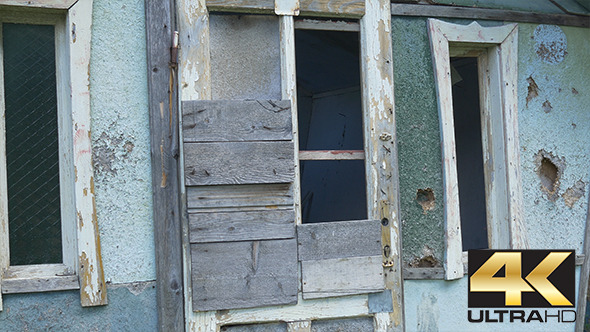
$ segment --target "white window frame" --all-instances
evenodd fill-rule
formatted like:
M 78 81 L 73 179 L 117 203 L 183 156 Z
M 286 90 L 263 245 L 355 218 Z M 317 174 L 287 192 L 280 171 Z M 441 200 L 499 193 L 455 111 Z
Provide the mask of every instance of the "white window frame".
M 518 135 L 517 100 L 517 54 L 518 32 L 517 24 L 511 24 L 495 27 L 482 27 L 476 22 L 466 25 L 453 24 L 434 19 L 428 19 L 428 28 L 432 53 L 441 132 L 444 188 L 445 254 L 444 262 L 445 276 L 446 280 L 462 278 L 464 273 L 460 215 L 453 114 L 450 56 L 468 56 L 477 57 L 479 75 L 484 173 L 486 188 L 486 213 L 489 247 L 493 249 L 523 249 L 527 247 L 523 223 L 522 204 L 522 188 L 520 176 L 520 151 Z
M 2 14 L 0 23 L 15 23 L 53 25 L 55 30 L 56 83 L 57 87 L 60 188 L 63 263 L 14 266 L 10 266 L 8 222 L 8 208 L 5 145 L 5 121 L 0 121 L 0 288 L 2 294 L 80 289 L 81 305 L 86 306 L 103 305 L 107 303 L 106 288 L 100 254 L 100 242 L 96 216 L 90 130 L 90 107 L 89 74 L 92 10 L 92 0 L 60 0 L 38 1 L 0 0 Z M 2 47 L 0 42 L 0 119 L 5 117 Z M 2 300 L 0 295 L 0 310 L 2 310 Z
M 312 1 L 283 0 L 258 2 L 256 6 L 248 1 L 226 2 L 215 10 L 242 12 L 257 12 L 279 15 L 282 99 L 292 101 L 295 152 L 299 151 L 298 140 L 294 30 L 296 24 L 300 26 L 308 23 L 296 23 L 293 17 L 300 14 L 318 17 L 344 17 L 360 19 L 361 85 L 364 126 L 364 153 L 367 188 L 368 219 L 383 219 L 382 243 L 386 248 L 383 259 L 386 287 L 392 290 L 393 313 L 369 313 L 367 295 L 325 299 L 304 300 L 300 295 L 298 305 L 229 310 L 221 314 L 214 312 L 193 312 L 191 301 L 190 270 L 190 253 L 185 244 L 183 254 L 186 330 L 191 331 L 217 331 L 222 325 L 276 321 L 289 321 L 289 330 L 296 330 L 301 327 L 304 332 L 311 327 L 310 320 L 374 315 L 376 331 L 400 330 L 403 326 L 403 281 L 401 275 L 401 227 L 398 215 L 399 210 L 397 160 L 396 146 L 391 31 L 391 12 L 389 0 L 346 1 L 342 0 L 313 6 Z M 179 74 L 180 100 L 211 100 L 209 30 L 209 9 L 205 0 L 178 0 L 177 14 L 180 33 Z M 293 194 L 295 201 L 296 223 L 301 223 L 300 209 L 299 158 L 295 157 L 296 166 Z M 188 228 L 185 224 L 183 234 L 187 244 Z M 185 194 L 181 185 L 181 198 Z

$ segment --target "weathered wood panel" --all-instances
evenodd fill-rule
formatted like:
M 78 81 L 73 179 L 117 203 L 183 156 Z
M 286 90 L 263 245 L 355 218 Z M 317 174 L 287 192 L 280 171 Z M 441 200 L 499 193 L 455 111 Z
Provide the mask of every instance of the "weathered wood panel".
M 590 27 L 590 21 L 587 16 L 578 15 L 556 14 L 549 14 L 497 9 L 458 7 L 453 6 L 401 4 L 391 4 L 391 14 L 395 16 L 417 16 L 428 17 L 451 18 L 458 18 L 517 22 L 562 25 L 569 26 Z
M 288 210 L 267 210 L 263 211 L 204 213 L 195 213 L 189 215 L 190 230 L 190 243 L 196 243 L 216 242 L 229 241 L 239 241 L 295 238 L 294 212 L 292 208 Z
M 282 183 L 288 183 L 293 181 L 294 173 L 293 157 L 294 158 L 293 142 L 278 141 L 274 142 L 234 142 L 212 143 L 188 143 L 184 144 L 185 154 L 185 174 L 187 186 L 199 185 Z
M 374 220 L 328 222 L 313 224 L 306 224 L 298 225 L 297 229 L 299 260 L 303 261 L 365 256 L 372 256 L 381 255 L 381 222 Z M 381 263 L 377 264 L 381 267 Z
M 70 275 L 66 276 L 57 276 L 33 277 L 18 279 L 2 279 L 2 294 L 24 293 L 39 292 L 58 291 L 80 289 L 80 286 L 77 275 Z
M 297 264 L 296 243 L 295 239 L 280 240 L 195 244 L 191 245 L 192 264 L 193 308 L 200 311 L 238 308 L 246 308 L 285 304 L 293 304 L 297 302 Z
M 175 18 L 174 1 L 169 0 L 145 1 L 146 19 L 146 33 L 150 131 L 154 225 L 158 313 L 158 328 L 162 331 L 183 331 L 185 324 L 184 318 L 183 281 L 182 246 L 178 172 L 179 166 L 178 161 L 174 157 L 178 150 L 178 90 L 175 82 L 176 74 L 175 69 L 170 66 L 170 53 L 176 23 Z
M 308 299 L 341 296 L 382 291 L 385 287 L 382 264 L 381 263 L 381 255 L 377 256 L 355 257 L 304 261 L 301 262 L 302 268 L 302 284 L 303 298 Z
M 300 11 L 301 15 L 316 16 L 350 17 L 361 18 L 365 13 L 365 0 L 300 0 Z
M 291 109 L 290 101 L 252 100 L 247 101 L 235 100 L 224 100 L 204 101 L 186 101 L 182 103 L 183 123 L 183 136 L 184 142 L 206 142 L 288 140 L 292 139 Z
M 307 150 L 309 151 L 299 151 L 299 160 L 364 160 L 365 156 L 365 152 L 362 150 L 333 150 L 313 151 Z
M 253 184 L 251 185 L 231 185 L 209 186 L 196 186 L 187 188 L 187 201 L 189 213 L 207 209 L 211 210 L 228 209 L 236 209 L 242 211 L 249 208 L 257 209 L 266 208 L 271 209 L 293 205 L 293 196 L 291 184 Z
M 68 10 L 74 4 L 79 0 L 0 0 L 0 5 L 12 6 L 29 7 L 39 8 L 56 9 Z
M 360 31 L 360 26 L 358 22 L 327 20 L 305 19 L 296 19 L 295 22 L 295 28 L 301 30 L 314 30 L 337 31 L 351 31 L 356 32 Z
M 267 13 L 274 12 L 275 7 L 274 0 L 207 0 L 206 4 L 209 11 L 221 11 L 232 12 L 255 13 Z

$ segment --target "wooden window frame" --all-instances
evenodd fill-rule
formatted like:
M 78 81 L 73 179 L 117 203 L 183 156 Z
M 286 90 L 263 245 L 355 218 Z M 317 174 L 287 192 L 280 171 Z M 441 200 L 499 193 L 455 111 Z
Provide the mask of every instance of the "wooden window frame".
M 8 209 L 5 150 L 5 133 L 4 122 L 0 121 L 0 192 L 0 286 L 2 294 L 38 292 L 80 289 L 81 306 L 107 305 L 106 287 L 100 253 L 100 242 L 96 215 L 90 129 L 91 119 L 90 115 L 89 70 L 92 14 L 92 0 L 63 0 L 41 1 L 0 0 L 2 15 L 1 23 L 16 23 L 54 25 L 56 42 L 55 53 L 56 58 L 60 184 L 63 263 L 10 266 L 8 222 Z M 4 96 L 2 51 L 0 47 L 0 119 L 4 113 Z M 0 295 L 0 311 L 3 302 Z
M 453 113 L 450 56 L 469 56 L 478 58 L 480 101 L 482 112 L 482 139 L 484 159 L 484 174 L 486 186 L 486 206 L 489 244 L 491 249 L 525 249 L 527 245 L 523 223 L 522 204 L 522 188 L 520 176 L 520 151 L 518 135 L 517 100 L 517 53 L 518 33 L 517 24 L 511 24 L 495 27 L 482 27 L 476 22 L 466 25 L 453 24 L 434 19 L 428 19 L 428 30 L 432 52 L 442 143 L 443 176 L 444 192 L 445 245 L 444 274 L 447 280 L 462 278 L 464 274 L 460 216 Z
M 228 310 L 221 314 L 214 312 L 193 312 L 190 301 L 184 301 L 185 329 L 192 331 L 215 331 L 223 325 L 269 321 L 288 321 L 290 330 L 304 325 L 303 331 L 309 331 L 309 321 L 315 319 L 374 315 L 376 331 L 403 330 L 403 281 L 401 277 L 401 226 L 399 216 L 397 153 L 395 131 L 390 2 L 386 0 L 353 1 L 351 6 L 339 6 L 331 2 L 317 8 L 310 8 L 311 1 L 271 0 L 255 2 L 243 1 L 180 0 L 177 4 L 177 28 L 180 32 L 180 42 L 178 84 L 181 101 L 188 100 L 211 99 L 209 45 L 209 11 L 279 14 L 281 61 L 281 81 L 282 99 L 292 101 L 295 148 L 298 152 L 296 82 L 294 33 L 295 25 L 294 16 L 335 17 L 358 18 L 361 43 L 361 86 L 363 98 L 362 107 L 364 122 L 365 169 L 367 182 L 368 218 L 382 220 L 383 265 L 386 273 L 385 284 L 392 294 L 392 312 L 372 313 L 367 305 L 368 294 L 325 300 L 303 300 L 300 295 L 298 305 Z M 167 260 L 162 266 L 158 279 L 163 287 L 161 298 L 172 299 L 175 291 L 167 286 L 175 279 L 163 266 L 178 267 L 178 262 Z M 190 299 L 190 258 L 187 246 L 183 244 L 182 267 L 185 299 Z M 159 318 L 167 320 L 161 326 L 178 327 L 179 321 L 173 305 L 160 309 Z M 299 163 L 296 157 L 294 196 L 296 200 L 296 222 L 301 223 L 299 204 Z M 187 221 L 183 220 L 183 243 L 188 243 Z M 186 194 L 182 185 L 179 185 L 181 206 L 185 205 Z M 159 112 L 155 103 L 152 107 L 152 121 L 158 121 Z M 168 206 L 169 198 L 162 189 L 162 206 Z M 178 166 L 184 163 L 181 145 Z M 157 25 L 153 26 L 154 35 L 158 34 Z M 164 1 L 159 7 L 163 9 L 168 8 Z M 149 9 L 148 20 L 155 12 Z M 173 39 L 171 33 L 166 38 Z M 165 20 L 172 20 L 172 15 Z M 162 241 L 167 241 L 163 235 Z

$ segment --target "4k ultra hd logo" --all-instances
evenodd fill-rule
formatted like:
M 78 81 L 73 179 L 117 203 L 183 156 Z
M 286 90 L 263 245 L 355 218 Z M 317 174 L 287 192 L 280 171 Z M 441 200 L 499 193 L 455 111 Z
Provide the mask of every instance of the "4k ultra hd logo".
M 501 307 L 514 308 L 572 308 L 575 304 L 575 251 L 559 250 L 469 250 L 468 257 L 469 289 L 468 294 L 468 307 L 473 308 L 497 308 Z

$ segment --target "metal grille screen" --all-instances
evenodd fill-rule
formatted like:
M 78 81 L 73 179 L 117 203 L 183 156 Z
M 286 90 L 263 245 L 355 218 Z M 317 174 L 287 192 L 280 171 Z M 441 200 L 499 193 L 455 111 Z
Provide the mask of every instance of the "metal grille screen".
M 4 78 L 6 113 L 6 150 L 8 186 L 10 265 L 62 263 L 59 174 L 56 80 L 54 27 L 41 25 L 3 24 Z

